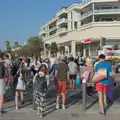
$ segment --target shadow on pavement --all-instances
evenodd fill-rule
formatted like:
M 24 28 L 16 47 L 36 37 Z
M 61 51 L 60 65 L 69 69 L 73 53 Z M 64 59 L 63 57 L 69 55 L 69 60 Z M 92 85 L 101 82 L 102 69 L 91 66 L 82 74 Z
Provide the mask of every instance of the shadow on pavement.
M 91 104 L 86 107 L 86 110 L 90 109 L 90 108 L 96 104 L 98 100 L 98 98 L 95 99 L 97 100 L 94 100 Z

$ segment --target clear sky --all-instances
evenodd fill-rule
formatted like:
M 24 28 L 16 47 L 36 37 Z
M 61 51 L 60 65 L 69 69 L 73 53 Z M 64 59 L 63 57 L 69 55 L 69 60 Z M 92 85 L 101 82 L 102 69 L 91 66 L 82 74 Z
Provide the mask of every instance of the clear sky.
M 31 36 L 36 35 L 40 32 L 40 26 L 52 18 L 60 8 L 65 6 L 69 6 L 74 3 L 79 3 L 82 1 L 80 0 L 0 0 L 0 49 L 5 49 L 5 45 L 4 44 L 6 40 L 9 40 L 12 45 L 13 45 L 14 41 L 18 41 L 21 45 L 22 44 Z

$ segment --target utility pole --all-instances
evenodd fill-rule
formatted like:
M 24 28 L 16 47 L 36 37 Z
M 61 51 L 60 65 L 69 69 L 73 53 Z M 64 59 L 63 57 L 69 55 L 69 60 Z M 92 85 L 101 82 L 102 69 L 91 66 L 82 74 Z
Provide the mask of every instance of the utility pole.
M 100 50 L 102 50 L 104 45 L 105 45 L 106 39 L 106 38 L 101 36 L 100 39 Z

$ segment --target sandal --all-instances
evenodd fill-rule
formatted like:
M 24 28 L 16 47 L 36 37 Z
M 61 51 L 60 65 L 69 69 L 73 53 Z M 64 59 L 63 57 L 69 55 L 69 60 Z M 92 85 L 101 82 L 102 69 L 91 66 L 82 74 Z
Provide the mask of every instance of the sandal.
M 104 113 L 100 112 L 100 114 L 106 116 L 106 115 L 105 111 Z

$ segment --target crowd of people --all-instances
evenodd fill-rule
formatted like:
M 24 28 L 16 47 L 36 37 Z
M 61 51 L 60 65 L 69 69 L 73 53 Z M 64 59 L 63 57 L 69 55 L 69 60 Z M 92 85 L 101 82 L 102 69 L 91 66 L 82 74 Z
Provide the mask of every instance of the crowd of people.
M 47 91 L 50 84 L 50 75 L 54 79 L 54 83 L 56 91 L 56 109 L 60 109 L 61 106 L 63 110 L 66 109 L 66 96 L 67 88 L 69 88 L 73 90 L 76 89 L 76 86 L 80 85 L 80 81 L 82 83 L 86 83 L 87 85 L 87 93 L 90 97 L 91 96 L 96 92 L 98 93 L 99 104 L 100 108 L 100 114 L 105 115 L 106 115 L 106 113 L 105 109 L 107 105 L 109 102 L 113 102 L 112 94 L 112 90 L 115 85 L 114 74 L 114 68 L 113 64 L 111 60 L 105 60 L 105 55 L 101 54 L 102 55 L 99 55 L 98 59 L 87 57 L 86 59 L 82 57 L 78 57 L 74 58 L 73 56 L 68 57 L 60 56 L 57 59 L 54 55 L 49 59 L 45 59 L 43 60 L 37 57 L 32 58 L 24 56 L 19 58 L 17 57 L 14 59 L 10 59 L 8 54 L 6 54 L 0 53 L 0 114 L 4 114 L 3 113 L 4 93 L 5 94 L 7 89 L 10 89 L 11 84 L 12 85 L 12 89 L 15 96 L 16 111 L 17 110 L 19 109 L 19 103 L 18 98 L 20 94 L 21 98 L 21 104 L 24 105 L 24 93 L 29 82 L 28 80 L 27 80 L 29 76 L 33 76 L 33 86 L 35 98 L 37 106 L 38 113 L 42 118 L 45 114 L 45 104 L 44 104 L 46 100 L 45 95 L 46 97 L 46 91 Z M 60 105 L 60 95 L 62 95 L 62 105 Z

